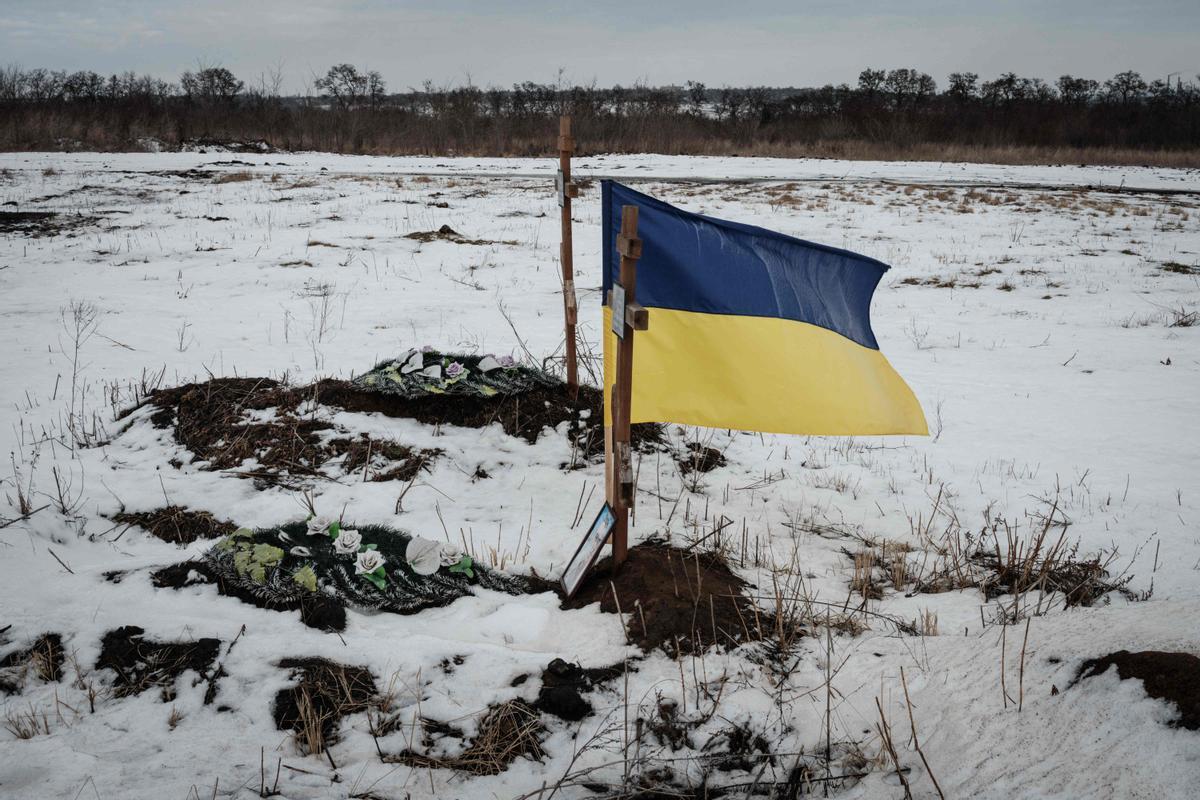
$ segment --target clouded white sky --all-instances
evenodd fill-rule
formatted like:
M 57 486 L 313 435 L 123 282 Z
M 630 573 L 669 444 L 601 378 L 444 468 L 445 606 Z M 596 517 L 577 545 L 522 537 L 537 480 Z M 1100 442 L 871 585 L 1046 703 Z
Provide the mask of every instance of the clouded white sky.
M 691 1 L 457 0 L 131 0 L 0 0 L 0 63 L 107 73 L 132 70 L 171 79 L 200 63 L 225 65 L 247 81 L 277 66 L 282 71 L 285 91 L 300 91 L 332 64 L 346 61 L 380 72 L 395 92 L 424 82 L 507 86 L 519 81 L 554 81 L 560 68 L 569 82 L 678 84 L 802 86 L 854 81 L 863 67 L 914 67 L 932 74 L 942 87 L 951 71 L 976 71 L 986 79 L 1008 70 L 1052 80 L 1065 73 L 1102 79 L 1129 68 L 1151 79 L 1179 72 L 1192 81 L 1200 71 L 1200 0 L 1108 3 L 1104 0 L 925 0 L 787 1 L 783 0 Z

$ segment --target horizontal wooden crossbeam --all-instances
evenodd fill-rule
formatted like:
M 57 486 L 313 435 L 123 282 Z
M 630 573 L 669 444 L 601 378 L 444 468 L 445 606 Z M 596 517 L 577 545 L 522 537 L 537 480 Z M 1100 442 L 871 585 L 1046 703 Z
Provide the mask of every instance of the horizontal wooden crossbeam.
M 626 307 L 625 319 L 626 325 L 636 331 L 644 331 L 648 329 L 649 323 L 649 309 L 637 303 L 626 303 Z M 606 303 L 611 309 L 612 303 L 612 289 L 607 294 Z
M 634 237 L 628 237 L 623 234 L 619 234 L 617 241 L 617 250 L 620 255 L 627 258 L 640 259 L 642 252 L 642 239 Z

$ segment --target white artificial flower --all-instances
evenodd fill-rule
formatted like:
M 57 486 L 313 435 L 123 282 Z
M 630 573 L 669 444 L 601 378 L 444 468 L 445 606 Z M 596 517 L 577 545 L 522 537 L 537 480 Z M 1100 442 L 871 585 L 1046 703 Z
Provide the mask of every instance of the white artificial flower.
M 401 374 L 406 374 L 423 369 L 424 363 L 423 353 L 417 350 L 412 350 L 402 361 L 402 365 L 400 369 Z
M 491 355 L 487 355 L 481 359 L 477 365 L 477 369 L 481 372 L 486 373 L 501 367 L 500 363 L 496 358 Z
M 335 552 L 342 554 L 352 554 L 358 552 L 362 542 L 361 534 L 356 529 L 342 529 L 334 543 Z
M 357 558 L 356 567 L 356 574 L 369 574 L 373 573 L 385 564 L 385 560 L 379 552 L 374 550 L 367 550 L 359 553 Z
M 422 370 L 420 374 L 424 376 L 436 379 L 440 379 L 442 376 L 442 369 L 440 364 L 434 364 Z
M 462 560 L 463 554 L 460 548 L 453 544 L 447 543 L 441 545 L 439 553 L 440 565 L 444 567 L 454 566 Z
M 419 537 L 413 537 L 406 548 L 405 557 L 413 571 L 417 574 L 423 576 L 434 575 L 442 565 L 440 553 L 442 545 L 437 542 Z
M 296 546 L 289 549 L 290 554 L 299 557 L 311 557 L 311 551 L 306 547 L 300 546 Z
M 323 515 L 317 515 L 308 520 L 307 525 L 307 530 L 309 535 L 317 535 L 326 534 L 331 525 L 337 521 L 331 517 Z

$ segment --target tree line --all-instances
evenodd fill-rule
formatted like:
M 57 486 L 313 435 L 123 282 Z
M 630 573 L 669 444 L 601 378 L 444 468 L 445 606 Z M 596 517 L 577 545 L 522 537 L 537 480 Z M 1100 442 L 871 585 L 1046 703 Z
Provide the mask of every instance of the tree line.
M 9 67 L 0 69 L 0 147 L 7 149 L 138 149 L 150 139 L 171 148 L 192 141 L 262 141 L 277 149 L 392 154 L 545 155 L 554 147 L 552 118 L 564 113 L 575 116 L 584 151 L 887 157 L 1021 148 L 1083 159 L 1107 151 L 1126 161 L 1141 153 L 1194 154 L 1200 147 L 1200 81 L 1177 75 L 1149 80 L 1129 70 L 1102 81 L 1065 74 L 1052 83 L 1010 72 L 988 81 L 971 72 L 952 72 L 942 89 L 931 75 L 912 69 L 863 69 L 856 83 L 813 87 L 709 87 L 694 81 L 681 86 L 609 86 L 524 82 L 508 88 L 432 84 L 391 93 L 379 72 L 339 63 L 313 79 L 302 95 L 284 95 L 278 71 L 247 82 L 221 66 L 206 66 L 184 72 L 177 83 L 130 72 L 117 75 Z

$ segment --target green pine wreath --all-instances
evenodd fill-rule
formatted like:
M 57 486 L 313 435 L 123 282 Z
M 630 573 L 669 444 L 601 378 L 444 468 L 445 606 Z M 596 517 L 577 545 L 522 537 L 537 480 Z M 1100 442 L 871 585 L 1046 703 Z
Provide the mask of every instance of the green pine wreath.
M 324 593 L 344 605 L 364 610 L 383 610 L 404 614 L 446 605 L 470 593 L 475 586 L 516 595 L 531 592 L 529 580 L 480 566 L 451 547 L 420 538 L 411 550 L 412 535 L 380 525 L 365 525 L 356 529 L 338 522 L 319 519 L 254 530 L 242 528 L 217 542 L 203 558 L 218 578 L 262 601 L 283 606 L 300 603 L 314 592 Z M 345 534 L 344 544 L 357 536 L 359 541 L 351 553 L 336 543 Z M 361 563 L 380 560 L 382 564 L 370 572 L 362 572 Z M 414 548 L 425 552 L 419 562 L 409 563 Z M 431 574 L 419 574 L 414 566 L 426 571 L 433 567 Z M 446 557 L 458 559 L 447 564 Z

